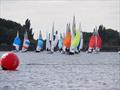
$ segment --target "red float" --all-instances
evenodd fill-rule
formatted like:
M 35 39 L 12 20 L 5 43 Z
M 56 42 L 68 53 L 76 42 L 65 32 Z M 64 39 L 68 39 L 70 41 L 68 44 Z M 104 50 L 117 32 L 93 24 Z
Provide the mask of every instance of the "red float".
M 17 66 L 18 68 L 19 63 L 19 59 L 16 54 L 13 53 L 13 52 L 10 52 L 3 54 L 0 60 L 1 62 L 1 66 L 3 70 L 16 70 Z

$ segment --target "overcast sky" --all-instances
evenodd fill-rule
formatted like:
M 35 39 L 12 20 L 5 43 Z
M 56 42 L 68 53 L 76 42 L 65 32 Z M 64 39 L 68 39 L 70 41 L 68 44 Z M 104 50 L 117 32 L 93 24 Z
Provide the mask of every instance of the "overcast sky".
M 120 6 L 120 0 L 0 0 L 0 17 L 18 22 L 22 24 L 23 25 L 26 19 L 29 18 L 31 21 L 31 27 L 32 27 L 34 31 L 42 30 L 42 32 L 46 32 L 46 31 L 50 32 L 52 28 L 52 24 L 54 21 L 55 25 L 55 30 L 57 30 L 61 32 L 64 32 L 66 28 L 66 23 L 70 22 L 72 25 L 72 19 L 74 14 L 76 17 L 77 27 L 79 23 L 81 23 L 83 32 L 84 31 L 91 32 L 95 26 L 95 25 L 99 26 L 98 25 L 102 24 L 107 28 L 112 28 L 119 31 L 120 29 Z

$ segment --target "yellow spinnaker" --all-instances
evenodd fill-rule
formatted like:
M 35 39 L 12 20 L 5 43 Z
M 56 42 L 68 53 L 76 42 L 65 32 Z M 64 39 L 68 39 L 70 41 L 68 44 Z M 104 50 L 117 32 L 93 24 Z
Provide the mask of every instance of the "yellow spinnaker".
M 80 33 L 77 29 L 76 34 L 73 40 L 72 45 L 73 47 L 77 47 L 79 45 L 80 37 Z

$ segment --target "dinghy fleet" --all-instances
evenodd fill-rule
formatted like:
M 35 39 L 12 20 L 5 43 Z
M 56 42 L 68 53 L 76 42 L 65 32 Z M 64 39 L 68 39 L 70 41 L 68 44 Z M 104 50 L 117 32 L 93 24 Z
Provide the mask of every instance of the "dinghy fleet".
M 52 28 L 51 33 L 46 32 L 46 42 L 44 45 L 44 39 L 43 41 L 42 33 L 40 30 L 39 33 L 34 33 L 33 39 L 34 38 L 36 41 L 37 39 L 36 50 L 34 51 L 38 52 L 43 51 L 43 47 L 45 47 L 46 51 L 51 54 L 55 52 L 56 51 L 60 51 L 60 53 L 67 54 L 71 55 L 80 53 L 80 52 L 83 48 L 84 42 L 83 44 L 84 39 L 82 30 L 81 25 L 80 23 L 78 28 L 77 29 L 75 21 L 75 17 L 74 15 L 73 20 L 72 29 L 69 22 L 66 26 L 66 33 L 64 34 L 60 33 L 60 36 L 58 32 L 59 31 L 54 31 L 54 22 Z M 93 33 L 90 37 L 89 42 L 87 53 L 91 53 L 93 52 L 97 53 L 99 52 L 101 48 L 102 42 L 101 38 L 97 29 L 97 27 L 95 27 L 93 31 Z M 30 40 L 28 39 L 28 35 L 26 31 L 24 34 L 24 39 L 23 44 L 21 44 L 21 41 L 19 37 L 19 32 L 17 32 L 17 34 L 15 38 L 14 39 L 13 46 L 15 47 L 15 51 L 20 51 L 20 49 L 21 45 L 22 45 L 22 49 L 21 52 L 26 52 L 28 49 L 30 45 Z

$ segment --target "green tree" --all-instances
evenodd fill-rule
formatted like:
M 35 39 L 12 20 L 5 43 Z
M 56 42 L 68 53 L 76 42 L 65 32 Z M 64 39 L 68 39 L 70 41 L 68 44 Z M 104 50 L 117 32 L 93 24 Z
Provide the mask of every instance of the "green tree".
M 25 24 L 24 26 L 23 24 L 23 27 L 24 31 L 28 33 L 28 35 L 29 39 L 33 39 L 33 37 L 32 28 L 30 28 L 31 24 L 29 19 L 26 19 Z

